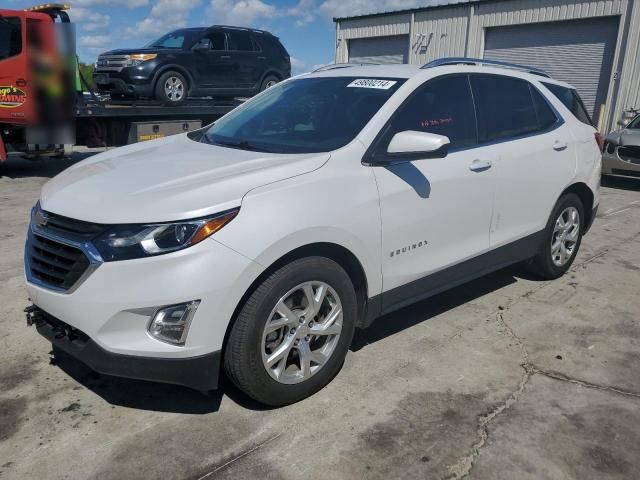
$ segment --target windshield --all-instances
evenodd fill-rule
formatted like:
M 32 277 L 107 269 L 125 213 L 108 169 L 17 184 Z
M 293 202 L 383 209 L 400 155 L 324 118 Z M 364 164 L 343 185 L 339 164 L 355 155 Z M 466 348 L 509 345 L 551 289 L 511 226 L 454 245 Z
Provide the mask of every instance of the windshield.
M 144 47 L 149 48 L 161 48 L 176 49 L 189 48 L 193 43 L 193 38 L 196 34 L 191 30 L 183 29 L 171 32 L 151 42 Z
M 640 129 L 640 115 L 638 115 L 628 124 L 627 128 L 630 129 Z
M 276 85 L 255 99 L 249 101 L 210 127 L 201 137 L 200 141 L 234 148 L 275 153 L 311 153 L 332 151 L 345 145 L 351 141 L 405 80 L 395 78 L 375 79 L 351 77 L 332 77 L 328 78 L 302 78 Z

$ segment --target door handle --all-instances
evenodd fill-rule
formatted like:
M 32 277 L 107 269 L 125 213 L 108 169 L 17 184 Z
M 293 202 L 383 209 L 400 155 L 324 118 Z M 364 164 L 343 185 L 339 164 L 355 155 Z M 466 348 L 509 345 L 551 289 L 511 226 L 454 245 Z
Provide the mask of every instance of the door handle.
M 266 60 L 266 57 L 264 56 L 258 56 L 257 59 L 260 60 Z
M 473 171 L 479 172 L 487 170 L 492 167 L 492 162 L 489 160 L 474 159 L 471 163 L 469 167 L 470 170 Z
M 227 55 L 223 55 L 219 57 L 222 60 L 227 60 L 231 59 L 231 56 Z
M 554 143 L 552 148 L 556 151 L 561 151 L 567 148 L 569 143 L 557 140 Z

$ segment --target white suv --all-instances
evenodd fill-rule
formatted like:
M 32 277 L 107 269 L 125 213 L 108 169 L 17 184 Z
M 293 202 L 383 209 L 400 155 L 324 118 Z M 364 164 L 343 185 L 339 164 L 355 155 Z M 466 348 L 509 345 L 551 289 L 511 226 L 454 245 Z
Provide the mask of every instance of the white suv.
M 516 262 L 525 262 L 544 279 L 560 277 L 571 266 L 599 202 L 600 154 L 593 127 L 579 120 L 548 87 L 572 88 L 525 67 L 462 59 L 449 59 L 423 66 L 333 66 L 280 83 L 200 131 L 111 150 L 76 164 L 46 184 L 32 214 L 25 255 L 26 284 L 33 305 L 27 309 L 29 321 L 58 348 L 105 374 L 181 384 L 205 391 L 216 388 L 221 367 L 238 387 L 259 402 L 281 406 L 309 396 L 327 384 L 341 367 L 356 327 L 364 327 L 381 315 Z

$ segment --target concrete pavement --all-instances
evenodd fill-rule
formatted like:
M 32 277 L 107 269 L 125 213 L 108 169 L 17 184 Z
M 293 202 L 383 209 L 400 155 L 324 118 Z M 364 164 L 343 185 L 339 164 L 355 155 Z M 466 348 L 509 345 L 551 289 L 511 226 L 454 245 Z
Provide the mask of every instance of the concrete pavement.
M 640 288 L 640 180 L 611 179 L 605 182 L 599 216 L 590 234 L 586 236 L 576 262 L 565 278 L 541 283 L 516 267 L 501 271 L 380 319 L 369 330 L 358 333 L 343 369 L 329 386 L 306 401 L 281 409 L 263 409 L 225 382 L 221 390 L 206 397 L 185 388 L 98 376 L 67 357 L 49 364 L 50 345 L 24 323 L 22 310 L 28 302 L 22 284 L 22 247 L 30 210 L 45 179 L 80 158 L 31 163 L 13 158 L 0 168 L 0 328 L 0 479 L 245 478 L 278 479 L 392 478 L 561 479 L 640 479 Z

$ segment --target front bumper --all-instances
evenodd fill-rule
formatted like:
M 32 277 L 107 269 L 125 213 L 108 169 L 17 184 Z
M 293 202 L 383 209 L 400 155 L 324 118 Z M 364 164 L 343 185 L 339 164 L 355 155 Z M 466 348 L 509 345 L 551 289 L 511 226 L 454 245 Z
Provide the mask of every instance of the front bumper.
M 134 95 L 144 97 L 151 97 L 153 92 L 153 74 L 145 71 L 138 71 L 130 72 L 128 71 L 138 67 L 128 67 L 119 72 L 107 71 L 96 71 L 93 77 L 94 83 L 100 93 L 112 93 Z
M 636 177 L 640 177 L 640 161 L 637 163 L 621 159 L 616 152 L 610 153 L 605 152 L 602 156 L 602 174 L 609 175 L 619 175 Z
M 158 358 L 116 354 L 110 352 L 102 348 L 82 332 L 49 315 L 36 307 L 28 307 L 28 322 L 35 324 L 38 332 L 56 347 L 83 363 L 98 373 L 113 376 L 181 385 L 204 392 L 216 389 L 218 385 L 221 356 L 221 352 L 217 351 L 196 357 L 184 358 Z

